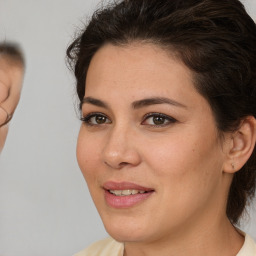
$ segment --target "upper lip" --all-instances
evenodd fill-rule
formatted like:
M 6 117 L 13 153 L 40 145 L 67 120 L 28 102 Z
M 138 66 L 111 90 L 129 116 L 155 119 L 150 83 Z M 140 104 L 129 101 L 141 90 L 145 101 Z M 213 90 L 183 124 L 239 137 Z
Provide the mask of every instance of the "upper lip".
M 133 190 L 146 191 L 150 191 L 154 190 L 154 189 L 146 187 L 130 182 L 120 182 L 108 181 L 103 184 L 103 188 L 106 190 L 126 190 L 130 189 Z

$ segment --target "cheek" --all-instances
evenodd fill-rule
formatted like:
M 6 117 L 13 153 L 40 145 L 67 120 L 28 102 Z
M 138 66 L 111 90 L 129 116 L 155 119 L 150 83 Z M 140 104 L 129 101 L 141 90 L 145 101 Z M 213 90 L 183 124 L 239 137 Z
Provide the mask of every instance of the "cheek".
M 140 151 L 144 153 L 144 159 L 146 160 L 147 164 L 151 166 L 153 170 L 155 170 L 158 175 L 164 175 L 173 174 L 173 175 L 177 174 L 181 175 L 186 172 L 187 168 L 185 167 L 191 165 L 191 161 L 195 161 L 197 157 L 196 158 L 196 153 L 194 149 L 195 145 L 191 141 L 188 141 L 181 136 L 180 138 L 175 134 L 172 136 L 167 136 L 162 138 L 158 140 L 148 141 L 148 143 L 139 143 L 146 146 Z
M 77 152 L 76 150 L 77 156 L 77 160 L 80 168 L 86 181 L 88 181 L 93 176 L 97 175 L 97 171 L 99 169 L 95 167 L 97 166 L 98 162 L 99 154 L 99 147 L 98 143 L 94 140 L 92 136 L 88 136 L 83 130 L 83 127 L 81 127 L 78 138 L 77 143 Z
M 221 174 L 223 156 L 220 145 L 217 141 L 215 131 L 207 134 L 194 131 L 192 135 L 183 133 L 181 137 L 177 133 L 164 139 L 153 142 L 154 147 L 148 145 L 152 144 L 147 142 L 147 147 L 142 148 L 145 154 L 144 159 L 146 159 L 147 165 L 152 167 L 152 169 L 158 177 L 162 178 L 163 183 L 169 182 L 172 187 L 177 187 L 183 189 L 178 185 L 183 183 L 187 187 L 199 186 L 204 187 L 215 177 L 215 181 Z
M 221 191 L 221 176 L 222 159 L 218 144 L 212 141 L 199 140 L 200 136 L 195 136 L 194 139 L 178 138 L 173 138 L 171 144 L 166 141 L 162 141 L 161 145 L 156 146 L 152 149 L 144 148 L 145 152 L 147 151 L 148 157 L 145 157 L 148 166 L 150 166 L 153 172 L 153 176 L 157 182 L 157 189 L 160 195 L 159 205 L 165 205 L 166 209 L 165 212 L 172 212 L 172 217 L 177 221 L 188 218 L 192 212 L 196 212 L 200 209 L 207 206 L 208 201 L 213 201 L 212 195 L 216 195 L 216 191 Z

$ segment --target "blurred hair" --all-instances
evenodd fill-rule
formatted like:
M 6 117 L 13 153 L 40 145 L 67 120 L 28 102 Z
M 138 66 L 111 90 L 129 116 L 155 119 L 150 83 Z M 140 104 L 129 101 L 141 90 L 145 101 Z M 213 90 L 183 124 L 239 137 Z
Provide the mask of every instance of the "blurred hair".
M 165 50 L 175 54 L 192 71 L 194 78 L 194 84 L 199 93 L 207 99 L 214 113 L 217 127 L 220 133 L 237 130 L 241 122 L 247 116 L 256 116 L 256 25 L 246 11 L 242 3 L 238 0 L 124 0 L 117 1 L 96 11 L 89 22 L 74 41 L 67 49 L 67 59 L 75 74 L 77 82 L 76 86 L 78 97 L 82 102 L 86 87 L 85 83 L 88 67 L 93 56 L 102 46 L 108 43 L 115 45 L 124 46 L 136 41 L 143 43 L 152 43 L 159 46 Z M 226 213 L 232 223 L 237 223 L 250 199 L 255 195 L 256 177 L 256 152 L 255 148 L 250 158 L 243 168 L 234 175 L 228 198 Z
M 19 64 L 23 67 L 25 66 L 25 61 L 23 52 L 19 45 L 19 44 L 11 42 L 0 42 L 0 57 L 2 57 L 6 58 L 12 62 Z

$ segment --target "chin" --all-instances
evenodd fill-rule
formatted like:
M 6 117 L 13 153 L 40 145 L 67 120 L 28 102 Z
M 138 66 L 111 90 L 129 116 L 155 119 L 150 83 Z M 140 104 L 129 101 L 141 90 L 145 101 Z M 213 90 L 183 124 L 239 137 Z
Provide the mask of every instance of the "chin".
M 146 237 L 143 235 L 139 233 L 135 230 L 133 234 L 128 234 L 126 230 L 110 230 L 110 233 L 107 229 L 107 231 L 111 237 L 115 239 L 116 241 L 121 242 L 141 242 L 146 240 Z
M 148 222 L 147 226 L 142 220 L 137 220 L 133 218 L 121 218 L 117 220 L 119 218 L 114 218 L 113 217 L 114 221 L 110 221 L 109 218 L 107 221 L 103 221 L 105 228 L 109 235 L 117 241 L 120 242 L 137 242 L 145 240 L 146 238 L 149 234 L 149 227 L 152 227 L 151 226 Z

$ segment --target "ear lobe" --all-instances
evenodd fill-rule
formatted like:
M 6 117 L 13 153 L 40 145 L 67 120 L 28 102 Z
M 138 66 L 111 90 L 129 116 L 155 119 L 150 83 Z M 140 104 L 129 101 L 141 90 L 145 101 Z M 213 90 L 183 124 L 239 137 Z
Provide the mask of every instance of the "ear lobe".
M 252 153 L 255 146 L 256 138 L 256 120 L 253 116 L 249 116 L 244 119 L 241 122 L 239 129 L 232 133 L 232 137 L 230 141 L 228 143 L 227 157 L 223 167 L 223 171 L 227 173 L 234 173 L 240 170 L 244 165 L 250 157 Z

